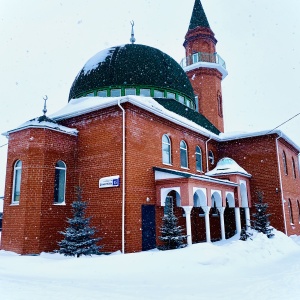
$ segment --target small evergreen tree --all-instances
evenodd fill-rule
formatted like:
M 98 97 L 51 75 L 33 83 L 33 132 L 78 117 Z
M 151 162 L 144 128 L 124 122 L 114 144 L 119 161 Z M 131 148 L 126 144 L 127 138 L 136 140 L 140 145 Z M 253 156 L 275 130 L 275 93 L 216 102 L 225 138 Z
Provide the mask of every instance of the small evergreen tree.
M 244 228 L 242 228 L 240 235 L 240 240 L 245 241 L 249 238 L 251 239 L 251 237 L 253 234 L 249 232 Z
M 183 234 L 184 229 L 180 226 L 176 225 L 178 224 L 178 218 L 174 215 L 173 208 L 173 199 L 167 199 L 166 202 L 166 213 L 162 219 L 163 223 L 162 227 L 160 229 L 161 235 L 159 238 L 163 243 L 164 245 L 158 248 L 161 250 L 168 250 L 182 248 L 186 246 L 186 242 L 187 235 Z
M 271 226 L 270 228 L 269 216 L 271 215 L 266 212 L 268 207 L 268 203 L 263 203 L 263 196 L 262 192 L 257 192 L 258 202 L 254 204 L 256 211 L 252 216 L 254 217 L 254 220 L 252 220 L 252 228 L 257 231 L 267 235 L 268 239 L 274 236 L 272 232 L 273 228 Z
M 73 218 L 68 218 L 66 222 L 70 225 L 68 226 L 65 232 L 60 232 L 65 238 L 57 244 L 61 247 L 58 252 L 67 256 L 74 256 L 79 257 L 82 255 L 87 255 L 98 254 L 101 247 L 97 246 L 97 242 L 101 240 L 101 238 L 91 238 L 96 233 L 95 229 L 89 226 L 90 218 L 85 218 L 85 211 L 87 206 L 86 202 L 82 201 L 82 191 L 80 187 L 77 187 L 76 190 L 77 199 L 72 203 Z

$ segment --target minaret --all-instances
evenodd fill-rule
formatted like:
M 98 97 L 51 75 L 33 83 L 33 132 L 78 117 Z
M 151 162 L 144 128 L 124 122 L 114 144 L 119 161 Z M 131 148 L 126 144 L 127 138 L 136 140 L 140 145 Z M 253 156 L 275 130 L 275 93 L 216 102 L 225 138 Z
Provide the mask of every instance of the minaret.
M 184 46 L 186 50 L 186 58 L 183 59 L 181 64 L 190 80 L 194 90 L 196 97 L 198 97 L 198 101 L 196 101 L 198 105 L 197 110 L 222 132 L 224 132 L 223 109 L 222 97 L 221 82 L 228 74 L 225 63 L 222 59 L 216 52 L 216 47 L 217 41 L 213 32 L 211 29 L 202 5 L 200 0 L 195 0 L 195 2 L 188 30 L 185 39 Z

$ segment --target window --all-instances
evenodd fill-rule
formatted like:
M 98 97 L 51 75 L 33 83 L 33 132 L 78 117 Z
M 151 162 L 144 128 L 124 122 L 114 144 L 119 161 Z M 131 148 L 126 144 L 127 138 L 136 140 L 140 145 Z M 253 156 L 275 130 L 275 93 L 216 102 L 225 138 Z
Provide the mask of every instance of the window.
M 196 150 L 195 154 L 196 158 L 196 171 L 202 172 L 203 171 L 202 162 L 202 152 L 200 147 L 198 146 L 196 146 Z
M 293 156 L 292 159 L 292 163 L 293 177 L 296 178 L 296 174 L 295 163 Z
M 103 91 L 98 91 L 97 94 L 98 97 L 107 97 L 107 90 L 101 90 Z
M 89 93 L 85 96 L 88 97 L 94 97 L 94 92 L 90 92 L 92 93 Z
M 14 168 L 13 186 L 12 204 L 15 204 L 19 203 L 20 199 L 21 178 L 22 168 L 22 161 L 19 160 L 15 163 Z
M 195 109 L 198 113 L 199 111 L 199 103 L 198 100 L 199 102 L 199 97 L 197 96 L 195 96 Z
M 217 99 L 218 103 L 218 113 L 220 117 L 223 117 L 223 110 L 222 97 L 221 93 L 218 93 Z
M 183 104 L 184 104 L 184 97 L 182 96 L 178 96 L 178 101 Z
M 158 90 L 154 90 L 154 97 L 157 98 L 163 98 L 164 97 L 164 93 L 163 92 Z
M 167 98 L 172 99 L 176 99 L 176 97 L 175 93 L 167 92 Z
M 189 106 L 187 107 L 192 108 L 192 104 L 190 100 L 186 99 L 186 106 Z
M 289 212 L 290 224 L 294 224 L 293 217 L 292 204 L 290 198 L 288 201 L 288 208 Z
M 192 55 L 193 63 L 197 63 L 199 60 L 198 53 L 196 53 Z
M 125 91 L 125 95 L 136 95 L 136 89 L 134 88 L 126 88 Z
M 284 173 L 286 175 L 288 175 L 288 170 L 287 166 L 286 155 L 284 151 L 283 150 L 282 157 L 283 161 Z
M 164 215 L 168 215 L 169 213 L 173 213 L 173 197 L 171 196 L 167 196 L 165 200 L 164 213 Z
M 141 96 L 150 97 L 151 95 L 151 90 L 149 89 L 140 89 L 140 94 Z
M 180 144 L 180 157 L 181 167 L 184 168 L 188 168 L 188 159 L 187 150 L 187 146 L 185 142 L 186 141 L 181 141 Z
M 212 151 L 211 149 L 209 152 L 208 158 L 212 166 L 214 164 L 215 158 L 214 160 L 214 155 Z
M 165 133 L 162 138 L 162 153 L 163 163 L 171 165 L 171 145 L 170 138 Z
M 55 174 L 54 193 L 54 203 L 60 204 L 65 202 L 65 198 L 66 178 L 66 166 L 64 162 L 63 161 L 59 161 L 56 163 L 55 170 Z
M 121 96 L 121 89 L 112 89 L 111 92 L 111 97 L 117 97 Z
M 297 200 L 298 214 L 298 221 L 300 225 L 300 207 L 299 200 Z

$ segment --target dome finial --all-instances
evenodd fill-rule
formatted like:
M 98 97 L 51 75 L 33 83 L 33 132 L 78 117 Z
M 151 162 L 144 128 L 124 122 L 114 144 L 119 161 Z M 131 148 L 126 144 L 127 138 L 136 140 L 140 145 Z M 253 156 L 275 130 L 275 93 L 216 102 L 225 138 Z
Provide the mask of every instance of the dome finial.
M 47 110 L 46 106 L 46 102 L 48 99 L 47 95 L 46 94 L 44 98 L 43 96 L 44 101 L 44 105 L 43 112 L 44 116 L 46 116 Z
M 134 21 L 133 20 L 130 22 L 132 27 L 131 34 L 130 42 L 133 44 L 134 44 L 136 40 L 134 36 Z

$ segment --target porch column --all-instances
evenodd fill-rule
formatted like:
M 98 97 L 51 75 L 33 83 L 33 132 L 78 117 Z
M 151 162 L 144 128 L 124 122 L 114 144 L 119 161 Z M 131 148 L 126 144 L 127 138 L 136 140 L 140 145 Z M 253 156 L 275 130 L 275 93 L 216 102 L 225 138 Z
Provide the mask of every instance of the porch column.
M 206 207 L 202 207 L 203 210 L 205 214 L 205 220 L 206 236 L 206 242 L 211 242 L 210 227 L 209 214 L 211 207 L 207 206 Z
M 191 211 L 193 207 L 194 206 L 182 206 L 185 212 L 186 218 L 186 224 L 187 236 L 188 234 L 187 239 L 187 244 L 190 245 L 192 244 L 192 240 L 191 223 Z
M 235 209 L 235 216 L 236 228 L 237 234 L 240 234 L 241 232 L 241 224 L 240 213 L 240 209 L 241 208 L 237 207 Z
M 221 234 L 222 240 L 225 240 L 226 239 L 225 234 L 225 230 L 224 215 L 225 207 L 217 207 L 217 208 L 220 213 L 220 218 L 221 230 Z
M 247 229 L 251 227 L 250 220 L 250 211 L 249 207 L 245 207 L 244 209 L 245 209 L 246 226 L 246 230 Z

